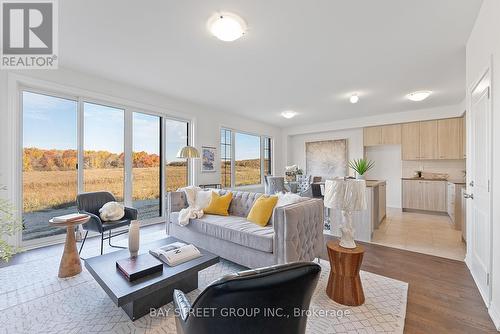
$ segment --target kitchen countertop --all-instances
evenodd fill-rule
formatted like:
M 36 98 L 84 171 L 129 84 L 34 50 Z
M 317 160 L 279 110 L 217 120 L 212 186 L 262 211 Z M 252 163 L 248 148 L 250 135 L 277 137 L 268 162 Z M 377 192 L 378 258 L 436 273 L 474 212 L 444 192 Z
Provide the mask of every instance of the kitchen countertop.
M 458 180 L 439 178 L 422 178 L 410 177 L 404 178 L 403 176 L 402 180 L 413 180 L 432 181 L 444 181 L 456 184 L 465 184 L 465 181 L 463 180 Z

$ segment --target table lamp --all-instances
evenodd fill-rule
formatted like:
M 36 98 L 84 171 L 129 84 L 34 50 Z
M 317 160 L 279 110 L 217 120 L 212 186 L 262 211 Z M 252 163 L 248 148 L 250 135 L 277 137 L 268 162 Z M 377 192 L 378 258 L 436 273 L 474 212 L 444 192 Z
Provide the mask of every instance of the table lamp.
M 342 247 L 351 249 L 356 247 L 354 240 L 354 231 L 352 223 L 352 212 L 361 211 L 367 209 L 366 198 L 366 183 L 364 180 L 352 179 L 335 179 L 333 180 L 326 180 L 325 185 L 324 203 L 325 207 L 332 209 L 340 209 L 342 212 L 343 219 L 340 230 L 341 232 L 341 240 L 339 244 Z

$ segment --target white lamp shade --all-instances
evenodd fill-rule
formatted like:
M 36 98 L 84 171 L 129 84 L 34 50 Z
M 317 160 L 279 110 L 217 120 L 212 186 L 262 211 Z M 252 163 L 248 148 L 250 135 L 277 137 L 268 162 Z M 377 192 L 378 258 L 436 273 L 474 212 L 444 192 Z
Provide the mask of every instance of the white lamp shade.
M 185 146 L 178 152 L 177 157 L 178 158 L 200 158 L 200 155 L 198 151 L 195 147 L 189 146 Z
M 366 183 L 364 180 L 350 179 L 346 180 L 342 179 L 335 179 L 333 180 L 326 180 L 325 185 L 324 203 L 325 207 L 343 210 L 351 212 L 364 210 L 367 208 L 366 199 Z

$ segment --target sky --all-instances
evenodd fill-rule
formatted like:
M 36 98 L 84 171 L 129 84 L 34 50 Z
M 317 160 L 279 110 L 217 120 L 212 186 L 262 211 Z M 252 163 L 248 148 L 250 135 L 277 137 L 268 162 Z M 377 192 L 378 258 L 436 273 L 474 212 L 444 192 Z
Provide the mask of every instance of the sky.
M 77 149 L 77 101 L 70 100 L 28 92 L 23 92 L 23 135 L 24 147 L 33 147 L 45 149 Z M 124 141 L 124 110 L 116 108 L 84 102 L 84 150 L 103 150 L 115 153 L 123 153 Z M 140 113 L 133 113 L 133 150 L 159 154 L 159 117 Z M 166 139 L 167 161 L 175 161 L 177 153 L 187 142 L 187 127 L 185 122 L 173 120 L 166 120 Z M 260 158 L 260 140 L 258 136 L 236 133 L 235 138 L 236 145 L 235 150 L 236 160 Z

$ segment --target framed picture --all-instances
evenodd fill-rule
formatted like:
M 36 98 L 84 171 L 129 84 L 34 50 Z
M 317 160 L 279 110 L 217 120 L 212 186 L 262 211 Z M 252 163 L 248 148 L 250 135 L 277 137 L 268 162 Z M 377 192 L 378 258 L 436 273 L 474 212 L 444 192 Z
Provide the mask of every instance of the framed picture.
M 347 139 L 340 139 L 338 140 L 330 140 L 311 142 L 306 142 L 305 146 L 306 150 L 306 174 L 314 176 L 320 176 L 324 179 L 338 177 L 343 177 L 348 175 L 347 143 Z
M 201 159 L 202 157 L 201 166 L 201 172 L 215 172 L 216 170 L 216 165 L 215 161 L 216 157 L 216 148 L 214 147 L 202 146 L 202 150 Z

